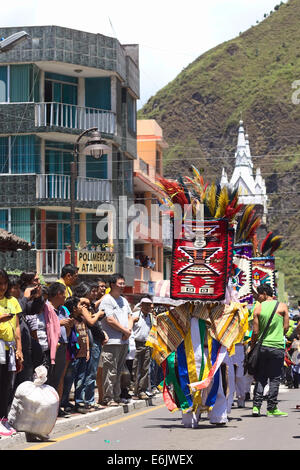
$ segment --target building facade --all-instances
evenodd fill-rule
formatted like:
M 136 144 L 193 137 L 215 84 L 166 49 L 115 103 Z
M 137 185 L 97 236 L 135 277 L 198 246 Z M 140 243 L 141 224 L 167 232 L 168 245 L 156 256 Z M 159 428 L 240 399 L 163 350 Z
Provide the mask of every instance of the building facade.
M 97 236 L 97 224 L 105 214 L 97 212 L 97 208 L 104 203 L 118 205 L 121 196 L 133 201 L 133 163 L 137 156 L 136 133 L 136 101 L 139 97 L 139 58 L 137 45 L 121 45 L 117 39 L 101 35 L 55 26 L 25 27 L 30 38 L 9 51 L 0 53 L 0 226 L 20 236 L 32 244 L 33 248 L 28 254 L 16 253 L 15 257 L 4 260 L 8 269 L 34 269 L 50 279 L 58 275 L 63 264 L 70 261 L 70 166 L 74 156 L 74 145 L 77 138 L 84 130 L 97 127 L 110 150 L 98 160 L 83 154 L 81 145 L 77 172 L 75 221 L 77 250 L 115 252 L 114 271 L 127 273 L 127 282 L 132 285 L 134 277 L 133 241 L 127 237 L 120 239 L 118 232 L 119 223 L 113 238 L 108 228 L 106 237 Z M 21 29 L 15 28 L 0 28 L 1 37 L 7 37 Z
M 161 128 L 155 120 L 137 120 L 137 158 L 134 162 L 134 174 L 133 172 L 135 205 L 139 215 L 138 222 L 134 227 L 135 280 L 134 285 L 133 294 L 141 294 L 146 293 L 155 295 L 155 287 L 165 279 L 170 279 L 165 275 L 169 272 L 166 268 L 166 264 L 170 263 L 171 251 L 171 236 L 168 224 L 163 223 L 164 217 L 163 210 L 160 210 L 163 193 L 156 184 L 158 177 L 163 176 L 163 152 L 168 146 L 163 137 L 163 133 Z

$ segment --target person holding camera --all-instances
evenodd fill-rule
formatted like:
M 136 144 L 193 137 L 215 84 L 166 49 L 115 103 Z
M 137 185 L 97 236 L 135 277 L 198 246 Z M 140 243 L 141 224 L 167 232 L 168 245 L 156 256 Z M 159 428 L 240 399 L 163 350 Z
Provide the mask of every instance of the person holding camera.
M 20 323 L 21 339 L 23 347 L 23 369 L 16 377 L 14 385 L 14 389 L 24 381 L 33 380 L 33 373 L 35 368 L 43 363 L 43 353 L 39 343 L 37 334 L 38 326 L 37 316 L 43 308 L 44 304 L 44 300 L 42 294 L 42 289 L 39 277 L 36 272 L 24 272 L 19 276 L 10 276 L 11 288 L 11 293 L 18 300 L 22 310 L 19 319 Z
M 13 385 L 13 381 L 15 373 L 21 370 L 23 365 L 23 357 L 20 328 L 19 323 L 19 315 L 22 310 L 17 299 L 11 296 L 10 291 L 10 282 L 6 270 L 0 269 L 0 436 L 7 436 L 12 435 L 15 431 L 8 425 L 7 418 L 9 405 L 12 398 Z
M 95 285 L 82 282 L 74 290 L 74 295 L 80 298 L 83 307 L 82 312 L 83 317 L 88 329 L 87 330 L 89 336 L 90 348 L 90 358 L 87 365 L 86 373 L 84 382 L 84 386 L 81 392 L 82 394 L 82 401 L 87 409 L 91 411 L 102 407 L 95 402 L 95 390 L 97 375 L 97 371 L 102 347 L 108 340 L 108 336 L 103 330 L 101 320 L 105 317 L 105 313 L 99 308 L 96 312 L 95 305 L 96 296 L 95 289 Z

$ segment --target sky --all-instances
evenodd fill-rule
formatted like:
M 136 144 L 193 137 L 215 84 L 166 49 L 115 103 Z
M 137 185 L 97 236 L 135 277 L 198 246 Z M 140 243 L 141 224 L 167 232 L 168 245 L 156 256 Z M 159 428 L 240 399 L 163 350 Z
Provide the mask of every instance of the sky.
M 280 0 L 154 0 L 147 2 L 143 0 L 90 0 L 86 3 L 78 0 L 52 0 L 48 2 L 37 0 L 12 0 L 1 7 L 0 27 L 17 26 L 56 25 L 94 33 L 98 33 L 117 38 L 121 44 L 139 44 L 140 94 L 138 109 L 145 105 L 149 98 L 175 78 L 181 71 L 203 53 L 223 42 L 232 39 L 250 27 L 263 19 L 265 13 L 269 13 Z

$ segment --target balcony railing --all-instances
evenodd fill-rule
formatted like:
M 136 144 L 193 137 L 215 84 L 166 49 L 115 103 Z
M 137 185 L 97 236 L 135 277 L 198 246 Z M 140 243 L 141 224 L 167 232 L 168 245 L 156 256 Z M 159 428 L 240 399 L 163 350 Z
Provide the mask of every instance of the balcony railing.
M 145 281 L 155 281 L 162 280 L 163 278 L 163 273 L 159 271 L 155 271 L 151 269 L 138 266 L 135 266 L 135 278 L 136 280 Z
M 70 250 L 47 249 L 42 250 L 36 250 L 36 268 L 38 272 L 44 275 L 53 275 L 58 276 L 61 272 L 62 267 L 69 261 L 70 255 Z
M 48 174 L 36 174 L 37 181 L 36 188 L 36 195 L 37 199 L 57 199 L 70 200 L 71 188 L 70 175 Z M 81 201 L 103 201 L 107 202 L 111 200 L 111 182 L 108 180 L 104 180 L 93 178 L 78 177 L 76 180 L 76 200 Z
M 97 108 L 82 107 L 75 105 L 53 102 L 45 102 L 43 103 L 36 103 L 35 108 L 35 119 L 37 127 L 52 126 L 62 127 L 72 129 L 86 130 L 92 127 L 97 127 L 101 133 L 115 134 L 116 123 L 115 114 L 111 111 L 96 109 Z

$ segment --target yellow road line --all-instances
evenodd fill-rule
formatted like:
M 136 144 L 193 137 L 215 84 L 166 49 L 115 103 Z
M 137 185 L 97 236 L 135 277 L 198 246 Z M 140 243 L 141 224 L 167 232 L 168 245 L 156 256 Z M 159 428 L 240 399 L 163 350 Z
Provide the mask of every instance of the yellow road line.
M 69 434 L 60 437 L 51 442 L 43 442 L 30 447 L 23 450 L 37 450 L 53 445 L 58 442 L 60 442 L 79 436 L 87 433 L 92 431 L 89 429 L 86 429 Z M 163 405 L 156 406 L 134 414 L 105 423 L 95 427 L 93 427 L 93 430 L 98 430 L 105 427 L 123 422 L 135 417 L 137 417 L 150 412 L 165 407 L 164 403 Z

